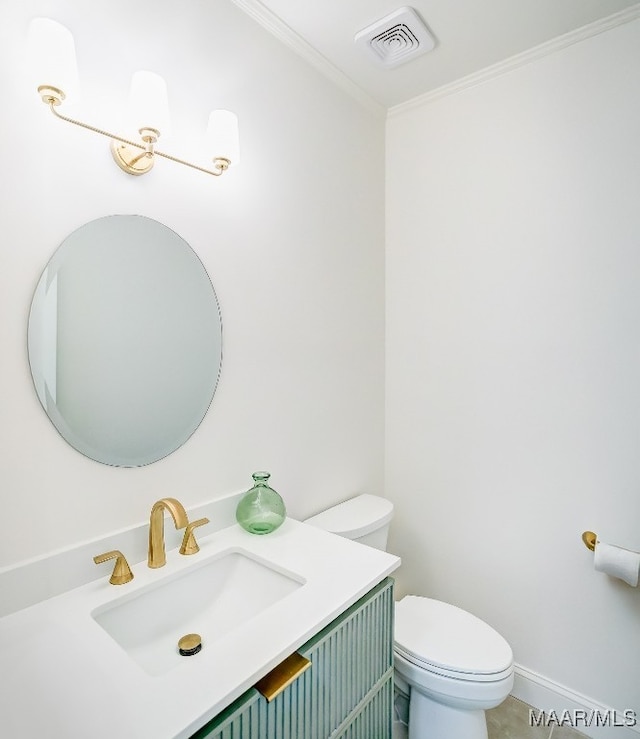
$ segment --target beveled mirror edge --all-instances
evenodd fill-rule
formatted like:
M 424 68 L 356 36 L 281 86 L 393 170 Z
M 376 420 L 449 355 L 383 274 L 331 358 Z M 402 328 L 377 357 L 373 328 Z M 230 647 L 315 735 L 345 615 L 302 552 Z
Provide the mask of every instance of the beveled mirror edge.
M 219 386 L 224 358 L 223 344 L 224 328 L 220 303 L 209 272 L 199 255 L 187 241 L 174 230 L 165 224 L 150 217 L 138 214 L 108 214 L 82 224 L 68 234 L 55 249 L 36 282 L 28 314 L 26 347 L 28 364 L 36 396 L 49 421 L 63 440 L 76 451 L 89 459 L 108 466 L 120 468 L 131 468 L 147 466 L 164 459 L 183 447 L 201 425 L 210 409 Z M 56 423 L 47 407 L 46 393 L 43 395 L 36 378 L 38 374 L 34 366 L 31 334 L 34 306 L 37 300 L 39 289 L 46 278 L 51 282 L 53 278 L 50 272 L 50 267 L 63 248 L 68 239 L 87 226 L 113 218 L 138 218 L 140 223 L 146 221 L 160 227 L 174 236 L 188 250 L 205 277 L 213 299 L 215 317 L 214 322 L 217 327 L 218 344 L 215 376 L 210 385 L 210 392 L 202 403 L 197 418 L 180 437 L 180 442 L 168 442 L 156 453 L 136 460 L 109 459 L 75 437 L 71 430 L 65 430 L 62 422 Z

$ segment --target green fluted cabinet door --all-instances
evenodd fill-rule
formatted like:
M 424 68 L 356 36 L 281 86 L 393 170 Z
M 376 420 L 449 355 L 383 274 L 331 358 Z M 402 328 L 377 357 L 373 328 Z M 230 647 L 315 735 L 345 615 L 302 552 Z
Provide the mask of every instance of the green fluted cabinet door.
M 387 578 L 296 651 L 311 661 L 312 665 L 270 703 L 256 689 L 251 689 L 196 733 L 191 739 L 373 739 L 391 739 L 393 696 L 393 579 Z

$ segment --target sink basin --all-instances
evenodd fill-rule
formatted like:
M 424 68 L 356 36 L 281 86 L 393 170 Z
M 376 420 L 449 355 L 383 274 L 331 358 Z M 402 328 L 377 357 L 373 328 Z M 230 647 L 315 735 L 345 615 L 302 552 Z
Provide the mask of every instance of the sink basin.
M 276 568 L 240 550 L 230 550 L 123 597 L 93 611 L 92 618 L 150 675 L 160 675 L 191 659 L 199 659 L 199 655 L 186 657 L 179 654 L 177 645 L 180 638 L 189 633 L 198 633 L 202 638 L 202 654 L 206 653 L 207 645 L 221 639 L 303 585 L 304 579 Z

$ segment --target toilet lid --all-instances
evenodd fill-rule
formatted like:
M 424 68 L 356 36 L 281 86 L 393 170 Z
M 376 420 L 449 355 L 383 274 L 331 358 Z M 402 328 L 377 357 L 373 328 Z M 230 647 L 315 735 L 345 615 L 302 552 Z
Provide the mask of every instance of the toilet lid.
M 513 661 L 512 650 L 504 638 L 485 622 L 460 608 L 444 602 L 417 596 L 406 596 L 395 605 L 395 640 L 397 651 L 408 660 L 427 669 L 432 665 L 441 671 L 474 675 L 495 675 L 511 668 Z

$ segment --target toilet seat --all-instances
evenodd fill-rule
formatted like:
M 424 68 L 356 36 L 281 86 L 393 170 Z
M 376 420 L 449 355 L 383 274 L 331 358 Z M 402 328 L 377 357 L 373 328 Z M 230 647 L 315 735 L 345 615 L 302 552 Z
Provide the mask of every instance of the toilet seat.
M 395 606 L 395 651 L 408 662 L 429 672 L 452 679 L 475 682 L 494 682 L 509 678 L 513 671 L 513 654 L 509 645 L 503 637 L 485 622 L 460 608 L 444 602 L 420 596 L 406 596 Z
M 453 680 L 457 680 L 469 682 L 496 682 L 508 678 L 513 672 L 513 667 L 507 668 L 499 672 L 493 673 L 473 673 L 451 670 L 433 664 L 425 660 L 420 659 L 403 651 L 395 645 L 395 654 L 401 657 L 414 666 L 427 672 Z

